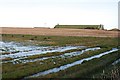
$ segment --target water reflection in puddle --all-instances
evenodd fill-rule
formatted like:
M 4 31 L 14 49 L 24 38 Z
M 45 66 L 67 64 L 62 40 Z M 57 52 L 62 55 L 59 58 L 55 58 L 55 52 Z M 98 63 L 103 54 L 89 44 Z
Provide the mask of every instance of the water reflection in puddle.
M 27 60 L 23 59 L 25 60 L 21 60 L 24 58 L 20 58 L 9 61 L 4 61 L 1 63 L 5 63 L 12 62 L 14 64 L 22 63 L 33 62 L 41 60 L 44 60 L 52 58 L 58 58 L 56 57 L 61 58 L 68 58 L 79 55 L 85 53 L 83 52 L 92 51 L 99 50 L 100 48 L 101 47 L 96 47 L 94 48 L 88 48 L 84 50 L 80 51 L 73 52 L 67 53 L 57 56 L 46 57 L 34 59 Z
M 1 54 L 1 58 L 3 59 L 8 58 L 18 58 L 31 56 L 39 54 L 44 54 L 54 52 L 62 52 L 73 49 L 78 49 L 86 47 L 84 46 L 67 46 L 63 47 L 55 46 L 49 46 L 45 47 L 39 46 L 41 47 L 35 46 L 24 46 L 19 43 L 11 42 L 2 42 L 1 40 L 0 44 L 2 44 L 2 46 L 0 48 L 0 52 L 4 53 L 3 54 L 2 56 Z M 15 52 L 16 50 L 16 53 L 12 54 L 4 54 L 6 52 Z
M 117 64 L 120 62 L 120 59 L 117 60 L 112 63 L 112 65 L 116 65 Z
M 40 72 L 31 76 L 27 77 L 24 78 L 28 78 L 35 77 L 42 76 L 52 73 L 59 72 L 60 70 L 64 70 L 70 67 L 80 64 L 84 61 L 88 61 L 95 58 L 99 58 L 104 55 L 114 52 L 118 51 L 119 50 L 115 48 L 111 50 L 100 54 L 99 55 L 95 55 L 91 57 L 82 59 L 69 64 L 64 65 L 59 67 L 60 68 L 55 68 L 42 72 Z

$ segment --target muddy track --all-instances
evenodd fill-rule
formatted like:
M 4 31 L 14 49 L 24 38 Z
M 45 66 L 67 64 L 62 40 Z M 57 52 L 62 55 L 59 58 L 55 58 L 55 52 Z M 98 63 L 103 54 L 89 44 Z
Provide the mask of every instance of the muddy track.
M 26 34 L 35 35 L 39 35 L 54 36 L 84 36 L 82 37 L 86 36 L 99 37 L 118 37 L 120 33 L 120 30 L 119 32 L 117 31 L 111 31 L 101 30 L 97 30 L 83 29 L 64 29 L 60 28 L 62 29 L 58 28 L 60 29 L 55 28 L 57 29 L 42 28 L 1 28 L 0 34 Z

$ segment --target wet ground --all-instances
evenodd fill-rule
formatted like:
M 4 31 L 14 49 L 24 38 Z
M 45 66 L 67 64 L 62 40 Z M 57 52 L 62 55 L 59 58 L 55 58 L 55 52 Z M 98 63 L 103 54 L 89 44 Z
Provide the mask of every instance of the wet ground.
M 63 47 L 59 46 L 38 46 L 24 45 L 20 43 L 12 42 L 6 42 L 0 41 L 0 53 L 2 53 L 2 54 L 0 58 L 1 59 L 5 59 L 10 58 L 13 60 L 8 60 L 0 62 L 2 63 L 6 63 L 19 64 L 23 63 L 34 62 L 42 60 L 43 61 L 47 59 L 62 58 L 72 58 L 72 57 L 80 55 L 85 53 L 85 52 L 98 50 L 102 49 L 99 47 L 95 47 L 89 48 L 86 46 L 61 46 Z M 67 64 L 61 66 L 56 68 L 51 69 L 41 72 L 38 73 L 30 76 L 24 78 L 36 77 L 41 76 L 42 76 L 52 73 L 62 71 L 60 70 L 64 70 L 70 67 L 80 64 L 84 61 L 88 61 L 95 58 L 100 58 L 100 57 L 110 53 L 118 51 L 118 49 L 116 48 L 114 48 L 110 50 L 99 54 L 97 55 L 92 56 L 87 58 L 84 58 L 80 60 Z M 54 56 L 44 57 L 32 59 L 27 59 L 28 57 L 36 55 L 47 54 L 52 53 L 55 52 L 65 52 L 65 53 L 55 56 L 54 54 Z M 82 49 L 79 51 L 67 52 L 64 51 L 72 50 L 74 49 Z M 116 60 L 113 64 L 113 65 L 119 62 L 120 62 L 120 59 Z M 55 65 L 55 62 L 54 63 Z
M 52 73 L 58 72 L 62 70 L 64 70 L 70 67 L 80 64 L 84 61 L 88 61 L 95 58 L 99 58 L 104 55 L 114 52 L 119 51 L 117 50 L 119 49 L 115 48 L 111 50 L 100 54 L 99 55 L 95 55 L 91 57 L 82 59 L 69 64 L 64 65 L 59 67 L 60 68 L 54 68 L 46 71 L 40 72 L 31 76 L 25 78 L 35 77 L 42 76 Z
M 21 45 L 23 44 L 12 42 L 2 42 L 1 40 L 0 45 L 1 43 L 0 49 L 0 53 L 2 53 L 1 57 L 2 59 L 7 58 L 18 58 L 31 56 L 39 54 L 43 54 L 55 52 L 62 52 L 73 49 L 77 49 L 85 47 L 86 46 L 66 46 L 62 47 L 56 46 L 49 46 L 43 47 L 45 46 L 38 46 L 40 47 L 36 46 L 28 46 L 30 45 L 26 46 Z

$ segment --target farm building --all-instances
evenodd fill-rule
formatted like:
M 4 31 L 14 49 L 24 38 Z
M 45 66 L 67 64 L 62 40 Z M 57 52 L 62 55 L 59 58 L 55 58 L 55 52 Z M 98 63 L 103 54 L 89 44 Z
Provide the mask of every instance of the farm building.
M 104 30 L 104 25 L 100 24 L 101 25 L 61 25 L 57 24 L 54 28 L 66 28 L 79 29 L 93 29 Z

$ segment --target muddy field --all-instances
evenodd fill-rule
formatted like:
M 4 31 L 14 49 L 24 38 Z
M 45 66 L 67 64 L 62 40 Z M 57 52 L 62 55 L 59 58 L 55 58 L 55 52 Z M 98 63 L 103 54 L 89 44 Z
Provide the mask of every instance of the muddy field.
M 32 35 L 30 34 L 35 35 L 40 35 L 55 36 L 90 36 L 95 37 L 93 36 L 98 37 L 118 37 L 118 34 L 120 34 L 120 32 L 116 31 L 112 31 L 100 30 L 92 30 L 88 29 L 90 30 L 86 29 L 56 29 L 42 28 L 1 28 L 0 34 L 28 34 Z

